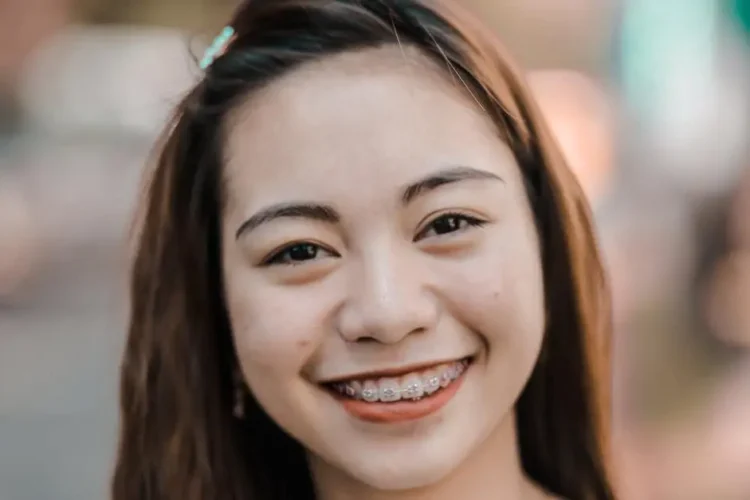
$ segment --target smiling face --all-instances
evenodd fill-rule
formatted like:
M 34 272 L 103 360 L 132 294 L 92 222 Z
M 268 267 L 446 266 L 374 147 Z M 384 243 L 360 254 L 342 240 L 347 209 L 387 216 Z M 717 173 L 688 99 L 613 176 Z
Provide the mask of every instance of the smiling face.
M 242 374 L 254 396 L 270 416 L 309 451 L 313 468 L 322 463 L 355 481 L 379 489 L 417 487 L 435 483 L 459 467 L 509 420 L 515 403 L 536 362 L 544 332 L 544 302 L 539 244 L 521 173 L 513 155 L 482 110 L 437 69 L 417 55 L 393 47 L 331 57 L 292 72 L 250 98 L 228 122 L 225 155 L 225 206 L 222 223 L 223 266 L 227 306 Z

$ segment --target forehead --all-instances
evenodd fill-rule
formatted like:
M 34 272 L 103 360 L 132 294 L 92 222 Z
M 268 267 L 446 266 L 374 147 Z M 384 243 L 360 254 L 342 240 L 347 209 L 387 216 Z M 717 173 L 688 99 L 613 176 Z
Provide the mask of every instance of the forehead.
M 258 205 L 294 199 L 327 198 L 365 200 L 364 195 L 385 192 L 442 168 L 454 166 L 469 166 L 509 177 L 518 175 L 511 151 L 500 139 L 495 127 L 468 93 L 459 89 L 447 73 L 414 51 L 390 47 L 333 56 L 293 71 L 249 98 L 228 120 L 225 154 L 225 174 L 229 204 Z

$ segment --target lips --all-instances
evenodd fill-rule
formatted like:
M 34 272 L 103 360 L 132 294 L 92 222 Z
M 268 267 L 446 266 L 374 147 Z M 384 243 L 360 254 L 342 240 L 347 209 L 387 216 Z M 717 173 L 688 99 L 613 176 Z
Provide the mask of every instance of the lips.
M 359 419 L 372 422 L 391 423 L 422 418 L 437 411 L 450 401 L 457 392 L 472 361 L 472 357 L 411 371 L 398 375 L 378 376 L 374 374 L 323 384 L 348 413 Z

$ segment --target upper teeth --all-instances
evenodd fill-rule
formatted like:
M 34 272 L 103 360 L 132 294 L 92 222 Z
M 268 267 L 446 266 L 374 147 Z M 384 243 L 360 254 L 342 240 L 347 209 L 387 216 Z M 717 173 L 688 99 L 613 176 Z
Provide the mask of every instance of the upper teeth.
M 354 380 L 335 384 L 334 388 L 341 394 L 356 399 L 361 399 L 368 402 L 393 402 L 405 399 L 416 400 L 424 396 L 429 395 L 448 385 L 462 374 L 468 364 L 468 360 L 462 360 L 419 372 L 413 372 L 400 377 L 386 377 L 378 379 Z

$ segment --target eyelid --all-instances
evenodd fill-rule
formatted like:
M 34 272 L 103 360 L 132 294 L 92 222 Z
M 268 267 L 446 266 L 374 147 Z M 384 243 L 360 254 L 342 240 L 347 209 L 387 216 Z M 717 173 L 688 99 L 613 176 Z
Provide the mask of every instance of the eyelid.
M 274 262 L 275 259 L 295 246 L 304 245 L 309 245 L 314 246 L 334 257 L 341 257 L 340 253 L 335 250 L 328 245 L 312 240 L 299 240 L 290 242 L 277 246 L 274 250 L 267 252 L 258 265 L 260 267 L 270 267 L 278 265 L 285 265 L 289 266 L 296 265 L 300 265 L 321 259 L 313 259 L 296 262 Z
M 487 224 L 488 220 L 474 213 L 469 213 L 458 210 L 446 210 L 432 213 L 423 219 L 423 222 L 417 227 L 420 227 L 413 239 L 415 242 L 419 241 L 434 222 L 444 217 L 456 217 L 468 221 L 470 226 L 475 227 L 479 227 Z M 456 231 L 447 234 L 447 235 L 455 233 Z

